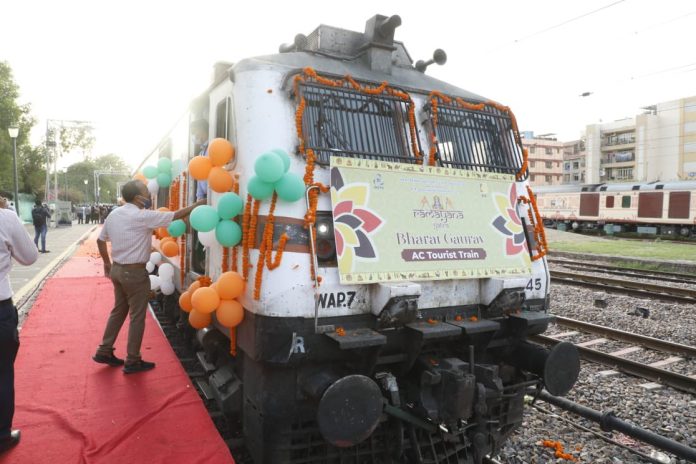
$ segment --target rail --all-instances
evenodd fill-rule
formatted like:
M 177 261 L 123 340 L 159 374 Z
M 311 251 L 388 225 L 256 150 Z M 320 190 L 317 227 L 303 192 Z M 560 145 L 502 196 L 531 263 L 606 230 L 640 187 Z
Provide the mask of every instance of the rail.
M 664 271 L 650 270 L 646 270 L 599 264 L 593 262 L 589 262 L 570 260 L 561 260 L 552 258 L 547 261 L 553 264 L 558 264 L 568 268 L 579 270 L 589 268 L 601 272 L 617 275 L 622 275 L 636 277 L 643 277 L 658 280 L 679 283 L 696 283 L 696 275 L 686 275 L 683 273 L 677 273 Z

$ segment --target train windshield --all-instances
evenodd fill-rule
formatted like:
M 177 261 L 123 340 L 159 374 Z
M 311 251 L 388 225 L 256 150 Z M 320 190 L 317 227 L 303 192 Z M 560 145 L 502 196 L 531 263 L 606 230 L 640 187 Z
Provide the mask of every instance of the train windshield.
M 434 117 L 432 105 L 428 107 L 431 125 L 435 127 L 437 157 L 442 165 L 471 170 L 515 174 L 520 170 L 522 163 L 521 150 L 515 140 L 512 121 L 509 114 L 491 106 L 486 106 L 483 110 L 462 108 L 453 102 L 449 104 L 439 103 L 435 110 L 437 115 Z
M 397 162 L 415 163 L 417 159 L 413 150 L 419 151 L 418 141 L 414 140 L 415 128 L 410 127 L 414 120 L 408 116 L 412 111 L 413 101 L 387 92 L 373 94 L 359 91 L 347 86 L 327 86 L 309 81 L 299 85 L 299 98 L 304 97 L 305 103 L 302 119 L 302 128 L 306 149 L 314 150 L 317 164 L 328 164 L 331 156 L 341 156 Z

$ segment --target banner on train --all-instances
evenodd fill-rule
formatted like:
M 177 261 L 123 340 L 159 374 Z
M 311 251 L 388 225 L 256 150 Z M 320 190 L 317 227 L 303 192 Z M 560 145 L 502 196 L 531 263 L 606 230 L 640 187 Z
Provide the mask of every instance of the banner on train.
M 342 284 L 356 284 L 395 281 L 459 279 L 523 275 L 530 274 L 531 261 L 521 221 L 515 210 L 518 195 L 513 175 L 338 157 L 331 157 L 331 195 L 338 267 Z

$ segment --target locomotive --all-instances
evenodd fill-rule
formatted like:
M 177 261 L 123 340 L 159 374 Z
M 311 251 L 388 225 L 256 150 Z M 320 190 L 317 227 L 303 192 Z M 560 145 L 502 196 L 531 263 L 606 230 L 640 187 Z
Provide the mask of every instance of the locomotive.
M 696 236 L 696 181 L 679 181 L 663 182 L 656 181 L 648 183 L 620 183 L 604 184 L 540 186 L 535 189 L 540 215 L 553 226 L 575 229 L 595 229 L 602 226 L 612 227 L 612 231 L 631 232 L 689 237 Z
M 232 144 L 236 156 L 224 169 L 234 174 L 239 196 L 247 201 L 243 214 L 236 219 L 244 230 L 242 245 L 201 247 L 192 230 L 181 244 L 181 255 L 169 260 L 181 273 L 176 290 L 183 293 L 189 283 L 205 274 L 214 280 L 225 271 L 236 270 L 247 280 L 243 295 L 244 321 L 232 331 L 214 321 L 208 328 L 189 332 L 202 349 L 200 357 L 208 375 L 203 389 L 242 430 L 245 446 L 254 463 L 404 463 L 479 463 L 499 450 L 509 435 L 522 423 L 524 393 L 531 387 L 544 387 L 554 395 L 565 395 L 577 380 L 580 363 L 575 347 L 564 342 L 549 350 L 528 342 L 527 337 L 544 332 L 553 316 L 549 312 L 549 270 L 546 262 L 543 226 L 527 183 L 526 158 L 513 114 L 507 107 L 426 75 L 427 66 L 446 62 L 445 51 L 437 50 L 431 60 L 413 62 L 404 44 L 393 39 L 400 17 L 374 15 L 361 33 L 323 25 L 307 36 L 299 34 L 276 54 L 216 65 L 213 82 L 143 163 L 163 157 L 187 163 L 200 149 L 189 133 L 191 121 L 208 120 L 210 138 L 224 138 Z M 257 157 L 272 149 L 289 153 L 287 171 L 303 178 L 306 190 L 301 201 L 259 200 L 249 194 Z M 159 189 L 157 206 L 191 204 L 198 184 L 183 173 L 175 189 Z M 175 296 L 164 297 L 164 310 L 185 321 Z M 514 260 L 515 266 L 485 266 L 486 259 Z M 404 230 L 386 234 L 401 213 Z M 208 191 L 208 202 L 215 206 L 221 194 Z M 378 269 L 396 249 L 391 268 Z M 412 208 L 411 196 L 420 202 Z

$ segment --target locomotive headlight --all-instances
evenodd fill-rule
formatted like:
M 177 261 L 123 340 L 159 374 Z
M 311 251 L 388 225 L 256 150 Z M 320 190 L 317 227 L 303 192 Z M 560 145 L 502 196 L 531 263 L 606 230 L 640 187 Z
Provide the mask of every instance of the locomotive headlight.
M 333 220 L 331 212 L 318 212 L 316 220 L 316 253 L 319 264 L 325 266 L 333 263 L 336 259 L 335 240 L 333 226 Z

